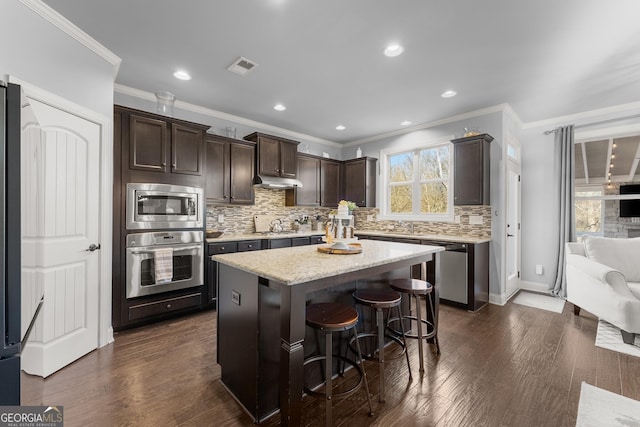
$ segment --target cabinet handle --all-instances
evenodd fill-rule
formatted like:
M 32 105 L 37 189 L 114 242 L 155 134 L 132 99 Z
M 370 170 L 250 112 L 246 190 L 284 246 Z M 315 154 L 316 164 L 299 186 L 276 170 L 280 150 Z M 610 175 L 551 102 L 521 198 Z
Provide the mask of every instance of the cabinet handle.
M 166 162 L 162 162 L 162 166 L 166 166 Z
M 250 243 L 248 246 L 248 248 L 252 248 L 253 247 Z
M 167 304 L 166 308 L 169 309 L 171 308 L 171 304 Z
M 225 250 L 225 248 L 223 247 L 221 247 L 221 250 Z
M 177 168 L 177 164 L 175 163 L 173 163 L 172 166 L 173 168 Z

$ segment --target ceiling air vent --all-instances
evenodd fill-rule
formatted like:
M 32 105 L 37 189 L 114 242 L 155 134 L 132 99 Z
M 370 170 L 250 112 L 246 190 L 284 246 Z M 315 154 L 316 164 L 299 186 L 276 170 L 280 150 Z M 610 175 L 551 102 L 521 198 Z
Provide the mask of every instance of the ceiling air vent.
M 258 65 L 244 57 L 240 57 L 232 63 L 227 69 L 232 72 L 241 76 L 244 76 L 252 70 Z

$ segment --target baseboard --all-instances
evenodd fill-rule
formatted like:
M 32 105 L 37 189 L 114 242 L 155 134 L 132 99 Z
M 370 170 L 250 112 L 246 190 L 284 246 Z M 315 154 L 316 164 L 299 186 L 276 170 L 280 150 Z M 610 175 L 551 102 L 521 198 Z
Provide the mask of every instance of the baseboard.
M 523 290 L 531 291 L 536 292 L 547 294 L 550 292 L 549 287 L 549 285 L 545 283 L 525 281 L 520 281 L 520 289 Z

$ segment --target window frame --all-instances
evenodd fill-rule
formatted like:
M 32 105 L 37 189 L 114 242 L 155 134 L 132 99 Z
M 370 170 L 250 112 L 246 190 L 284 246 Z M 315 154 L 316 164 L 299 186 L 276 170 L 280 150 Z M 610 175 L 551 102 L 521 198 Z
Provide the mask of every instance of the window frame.
M 421 144 L 408 146 L 401 146 L 384 149 L 380 151 L 381 167 L 380 173 L 381 179 L 381 202 L 379 218 L 380 220 L 439 222 L 454 222 L 454 149 L 451 140 L 455 137 L 451 136 L 450 137 L 434 139 Z M 421 150 L 435 148 L 439 146 L 447 146 L 449 150 L 449 165 L 448 178 L 446 181 L 448 190 L 447 199 L 447 212 L 440 214 L 430 214 L 416 213 L 420 208 L 420 202 L 421 192 L 420 188 L 423 183 L 419 175 L 419 154 L 415 155 Z M 413 152 L 413 169 L 414 176 L 411 182 L 412 188 L 412 195 L 413 211 L 411 214 L 405 213 L 394 214 L 389 211 L 390 207 L 391 187 L 399 185 L 407 185 L 400 183 L 391 183 L 389 175 L 389 159 L 392 155 Z M 425 180 L 424 183 L 433 182 L 435 180 Z

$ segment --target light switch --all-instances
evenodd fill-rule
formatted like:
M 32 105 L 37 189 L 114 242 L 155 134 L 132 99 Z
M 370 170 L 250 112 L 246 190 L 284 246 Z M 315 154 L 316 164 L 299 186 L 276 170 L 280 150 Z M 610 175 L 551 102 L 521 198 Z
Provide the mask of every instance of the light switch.
M 536 265 L 535 271 L 537 275 L 542 275 L 543 273 L 543 266 L 538 264 L 539 265 Z

